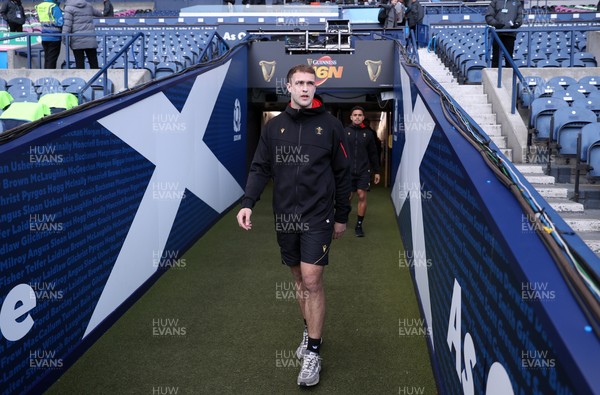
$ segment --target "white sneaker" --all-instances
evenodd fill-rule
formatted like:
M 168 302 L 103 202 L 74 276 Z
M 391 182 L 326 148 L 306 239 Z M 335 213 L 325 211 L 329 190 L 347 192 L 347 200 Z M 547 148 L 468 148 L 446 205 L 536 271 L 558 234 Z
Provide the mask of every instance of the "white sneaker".
M 300 386 L 313 386 L 319 383 L 319 374 L 321 370 L 321 359 L 319 354 L 306 350 L 305 349 L 303 360 L 303 364 L 300 372 L 298 376 L 297 383 Z
M 296 351 L 296 355 L 298 359 L 302 360 L 304 356 L 304 352 L 307 348 L 308 342 L 308 332 L 306 327 L 305 327 L 302 340 Z

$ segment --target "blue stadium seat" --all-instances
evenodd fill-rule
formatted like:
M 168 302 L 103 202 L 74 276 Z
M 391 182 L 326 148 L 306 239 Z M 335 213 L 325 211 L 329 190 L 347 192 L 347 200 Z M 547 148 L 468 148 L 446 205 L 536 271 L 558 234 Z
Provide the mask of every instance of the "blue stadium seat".
M 85 84 L 85 81 L 84 84 L 80 85 L 75 84 L 69 85 L 66 89 L 65 87 L 65 92 L 72 93 L 78 96 L 79 102 L 79 104 L 81 104 L 89 102 L 93 100 L 93 96 L 92 89 L 91 87 L 87 88 L 82 94 L 81 98 L 79 100 L 79 94 L 82 90 L 82 89 Z
M 17 86 L 28 87 L 33 87 L 34 85 L 32 80 L 28 78 L 12 78 L 14 79 L 10 79 L 7 83 L 7 87 Z
M 573 107 L 578 107 L 587 109 L 592 111 L 596 114 L 598 122 L 600 119 L 600 96 L 596 97 L 587 97 L 583 100 L 580 99 L 572 101 L 574 102 L 570 105 Z
M 7 81 L 4 79 L 0 78 L 0 91 L 6 91 L 7 89 Z
M 539 68 L 557 68 L 561 67 L 561 64 L 555 60 L 551 60 L 547 59 L 546 60 L 542 60 L 535 63 L 535 66 Z
M 550 136 L 550 122 L 553 114 L 557 109 L 569 106 L 567 102 L 561 99 L 555 98 L 539 98 L 532 101 L 531 108 L 529 126 L 531 130 L 533 130 L 537 140 L 548 140 Z
M 568 86 L 577 84 L 578 81 L 574 78 L 569 76 L 557 76 L 551 78 L 547 80 L 547 85 L 558 86 L 559 86 L 566 90 Z
M 536 97 L 536 92 L 540 93 L 545 85 L 545 78 L 538 76 L 529 76 L 525 78 L 525 82 L 526 86 L 520 85 L 518 92 L 518 97 L 521 103 L 524 108 L 528 108 Z
M 56 93 L 63 92 L 63 87 L 61 82 L 57 79 L 53 77 L 45 77 L 37 79 L 34 84 L 36 88 L 36 93 L 40 96 L 47 93 Z
M 574 93 L 574 92 L 578 92 L 585 95 L 586 96 L 591 92 L 590 87 L 594 90 L 598 90 L 596 88 L 588 84 L 581 84 L 577 83 L 579 84 L 571 85 L 567 88 L 567 92 Z
M 106 92 L 104 89 L 104 77 L 99 77 L 96 81 L 92 83 L 91 87 L 92 89 L 93 99 L 95 100 L 114 93 L 114 86 L 113 82 L 109 79 L 106 80 Z
M 590 110 L 577 107 L 575 108 L 560 108 L 555 111 L 552 117 L 551 126 L 552 133 L 550 139 L 557 142 L 558 154 L 566 156 L 575 156 L 577 153 L 577 139 L 583 127 L 587 124 L 596 122 L 596 114 Z
M 591 123 L 584 126 L 581 131 L 582 135 L 581 139 L 581 143 L 580 160 L 583 162 L 588 162 L 588 151 L 590 147 L 594 144 L 598 144 L 600 147 L 600 123 L 596 122 L 597 123 Z M 600 175 L 600 167 L 598 167 L 598 172 Z
M 87 82 L 82 78 L 76 77 L 71 77 L 65 79 L 61 82 L 64 88 L 66 88 L 72 85 L 84 86 Z
M 600 86 L 600 76 L 586 76 L 579 79 L 578 83 L 584 85 L 589 85 L 591 90 L 594 86 L 595 87 L 597 91 Z
M 482 71 L 486 66 L 485 61 L 477 59 L 473 59 L 465 63 L 465 73 L 464 77 L 466 83 L 482 83 Z
M 587 173 L 587 177 L 592 180 L 596 180 L 600 178 L 600 141 L 596 140 L 595 142 L 591 142 L 587 148 L 585 153 L 586 155 L 586 160 L 588 168 Z M 597 129 L 596 127 L 591 125 L 598 125 L 596 124 L 589 124 L 588 127 Z
M 595 57 L 592 53 L 588 52 L 578 52 L 576 53 L 575 54 L 575 59 L 581 60 L 585 65 L 587 67 L 596 67 L 597 63 Z
M 9 87 L 8 92 L 13 98 L 15 102 L 37 102 L 38 98 L 38 94 L 36 93 L 35 89 L 32 84 L 30 87 L 25 86 L 21 86 L 16 85 Z
M 562 91 L 555 91 L 552 95 L 552 97 L 557 98 L 559 98 L 565 101 L 570 104 L 575 100 L 580 100 L 585 99 L 585 95 L 579 92 L 575 91 L 576 92 Z
M 171 62 L 162 62 L 156 65 L 155 74 L 155 78 L 159 79 L 175 73 L 176 71 L 177 73 L 177 67 L 175 63 Z

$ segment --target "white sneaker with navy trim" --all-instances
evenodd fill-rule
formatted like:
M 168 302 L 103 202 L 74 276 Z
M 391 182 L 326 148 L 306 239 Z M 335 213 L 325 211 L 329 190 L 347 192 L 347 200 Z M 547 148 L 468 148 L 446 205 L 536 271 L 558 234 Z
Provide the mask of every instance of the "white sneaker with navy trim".
M 311 351 L 305 350 L 303 358 L 303 364 L 300 372 L 298 376 L 297 383 L 300 386 L 313 386 L 319 383 L 319 374 L 321 370 L 321 359 L 319 354 Z
M 306 327 L 305 327 L 302 340 L 296 351 L 296 355 L 298 359 L 302 360 L 304 356 L 304 352 L 307 348 L 308 342 L 308 332 Z

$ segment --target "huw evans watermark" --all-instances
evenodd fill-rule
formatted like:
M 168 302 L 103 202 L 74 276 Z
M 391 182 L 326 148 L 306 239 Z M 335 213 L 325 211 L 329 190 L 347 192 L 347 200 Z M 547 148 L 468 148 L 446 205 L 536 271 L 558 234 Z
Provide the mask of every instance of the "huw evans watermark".
M 29 146 L 29 162 L 39 164 L 59 164 L 63 163 L 64 159 L 63 155 L 57 152 L 56 146 L 50 145 L 43 146 Z
M 527 301 L 538 301 L 542 302 L 547 301 L 554 301 L 556 298 L 556 291 L 550 288 L 548 282 L 521 282 L 521 294 L 522 300 Z
M 424 184 L 414 183 L 405 182 L 400 185 L 398 189 L 398 197 L 401 199 L 412 199 L 431 200 L 433 195 L 432 191 L 425 189 Z
M 152 198 L 156 200 L 180 200 L 186 198 L 185 192 L 185 188 L 180 186 L 180 182 L 152 182 Z
M 57 289 L 55 282 L 35 282 L 29 284 L 30 288 L 30 299 L 54 301 L 62 300 L 64 295 L 62 290 Z
M 301 233 L 309 231 L 309 224 L 302 220 L 302 214 L 275 213 L 275 228 L 276 232 L 283 233 Z
M 275 368 L 298 368 L 302 367 L 302 361 L 298 359 L 296 355 L 295 350 L 276 350 L 275 357 Z
M 293 165 L 291 166 L 305 165 L 309 163 L 309 155 L 305 153 L 302 153 L 302 146 L 275 146 L 275 164 L 278 165 Z
M 429 268 L 432 266 L 432 262 L 431 258 L 427 258 L 425 250 L 407 251 L 409 250 L 399 250 L 399 268 Z
M 175 113 L 156 113 L 152 115 L 152 131 L 156 133 L 182 133 L 188 131 L 188 126 L 186 122 L 181 120 L 180 119 L 181 114 Z
M 153 386 L 152 389 L 152 395 L 175 395 L 179 394 L 180 388 L 181 387 L 173 386 Z
M 183 326 L 179 319 L 171 318 L 154 318 L 152 321 L 152 335 L 155 337 L 181 337 L 186 336 L 187 332 L 187 328 Z
M 307 290 L 303 290 L 297 286 L 295 282 L 277 282 L 275 285 L 275 294 L 276 300 L 289 301 L 295 301 L 301 299 L 306 299 L 310 296 Z
M 48 214 L 38 213 L 36 214 L 29 214 L 29 228 L 30 232 L 62 232 L 64 229 L 64 223 L 57 221 L 57 214 Z
M 63 368 L 64 363 L 62 358 L 58 358 L 56 350 L 30 350 L 29 357 L 29 368 L 38 369 L 58 369 Z
M 552 369 L 556 367 L 556 359 L 551 356 L 548 350 L 521 350 L 521 368 L 526 369 Z
M 152 258 L 153 267 L 157 268 L 166 269 L 170 269 L 175 268 L 182 269 L 187 267 L 187 262 L 185 258 L 179 258 L 180 254 L 180 250 L 167 250 L 159 251 L 155 250 L 152 252 L 153 260 Z
M 403 337 L 408 336 L 431 336 L 431 329 L 426 324 L 424 319 L 406 318 L 399 318 L 399 336 Z

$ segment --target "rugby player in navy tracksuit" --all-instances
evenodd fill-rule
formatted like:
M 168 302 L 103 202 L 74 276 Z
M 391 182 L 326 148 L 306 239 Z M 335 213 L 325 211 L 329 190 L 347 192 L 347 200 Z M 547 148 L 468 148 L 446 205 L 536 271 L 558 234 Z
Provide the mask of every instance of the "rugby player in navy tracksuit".
M 281 252 L 282 262 L 290 267 L 295 283 L 297 297 L 305 322 L 303 339 L 295 354 L 304 361 L 296 383 L 301 386 L 312 386 L 318 383 L 321 366 L 320 347 L 325 311 L 325 302 L 322 276 L 324 267 L 328 262 L 328 255 L 331 241 L 342 236 L 345 231 L 350 209 L 350 180 L 349 163 L 342 123 L 326 111 L 322 103 L 314 98 L 316 89 L 314 69 L 306 65 L 296 65 L 287 74 L 287 87 L 291 95 L 291 101 L 284 111 L 266 124 L 260 139 L 250 170 L 244 196 L 241 201 L 242 208 L 237 216 L 239 226 L 247 230 L 251 229 L 251 211 L 269 180 L 273 178 L 273 208 L 278 242 Z
M 358 197 L 357 216 L 357 223 L 355 227 L 355 235 L 358 237 L 364 237 L 364 232 L 362 227 L 367 207 L 367 192 L 370 188 L 371 172 L 374 172 L 374 183 L 378 184 L 380 180 L 380 161 L 377 149 L 374 132 L 364 122 L 364 109 L 359 106 L 354 106 L 351 111 L 351 124 L 345 128 L 346 137 L 348 145 L 348 152 L 351 159 L 352 192 L 357 192 Z

